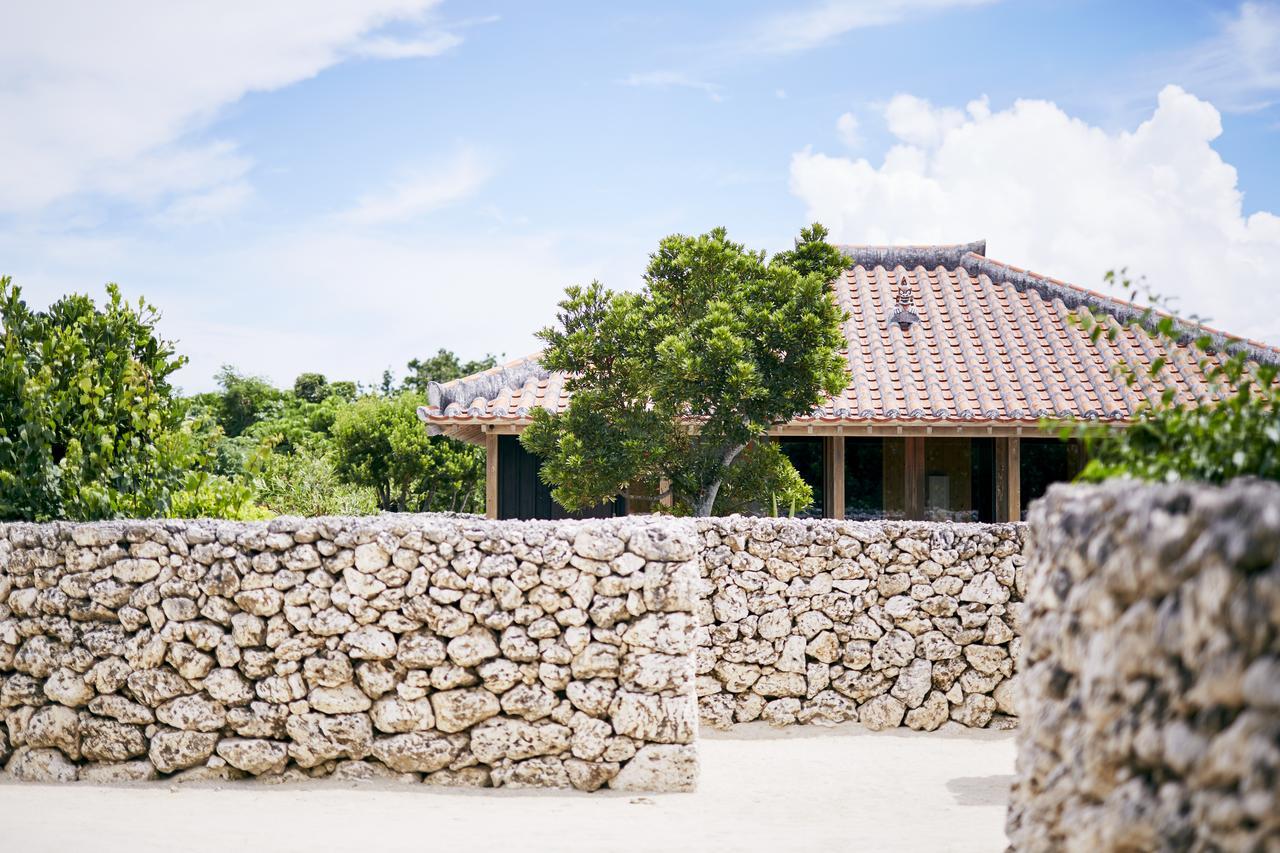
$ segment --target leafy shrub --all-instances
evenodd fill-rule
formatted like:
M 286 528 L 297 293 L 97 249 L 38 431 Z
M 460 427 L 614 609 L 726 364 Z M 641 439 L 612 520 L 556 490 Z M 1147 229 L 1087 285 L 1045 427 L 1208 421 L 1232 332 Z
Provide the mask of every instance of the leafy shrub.
M 115 285 L 107 285 L 108 302 L 100 310 L 88 296 L 71 294 L 42 311 L 32 311 L 21 298 L 21 290 L 6 277 L 0 279 L 0 491 L 0 518 L 37 520 L 62 519 L 86 520 L 119 516 L 151 516 L 169 511 L 171 497 L 186 485 L 191 444 L 180 432 L 184 409 L 168 379 L 184 362 L 170 343 L 156 336 L 156 309 L 141 300 L 135 305 L 126 302 Z
M 334 456 L 338 475 L 348 482 L 373 489 L 379 509 L 392 511 L 477 511 L 482 505 L 482 488 L 485 456 L 483 450 L 442 436 L 430 436 L 415 412 L 426 401 L 419 394 L 407 392 L 392 396 L 366 396 L 343 408 L 338 414 L 332 429 Z

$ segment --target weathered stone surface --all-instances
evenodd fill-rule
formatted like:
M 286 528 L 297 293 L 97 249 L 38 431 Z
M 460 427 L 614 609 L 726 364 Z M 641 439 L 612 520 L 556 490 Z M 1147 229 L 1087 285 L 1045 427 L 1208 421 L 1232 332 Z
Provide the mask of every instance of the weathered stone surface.
M 58 704 L 37 709 L 28 721 L 24 734 L 25 744 L 33 748 L 57 748 L 71 760 L 80 759 L 81 727 L 79 714 L 73 709 Z
M 570 788 L 572 783 L 564 764 L 560 759 L 551 757 L 539 757 L 519 762 L 505 762 L 494 768 L 490 774 L 495 787 L 523 788 Z
M 863 725 L 874 731 L 895 727 L 901 724 L 906 708 L 902 702 L 888 694 L 882 694 L 872 698 L 859 708 L 859 718 Z
M 431 772 L 447 767 L 456 757 L 460 748 L 458 741 L 436 734 L 424 732 L 409 732 L 375 739 L 372 746 L 372 756 L 398 772 Z
M 82 765 L 79 769 L 79 781 L 83 783 L 100 784 L 113 784 L 152 781 L 159 778 L 159 773 L 149 760 L 136 760 L 114 763 L 93 763 Z
M 5 774 L 16 780 L 30 782 L 71 782 L 76 780 L 78 775 L 78 766 L 73 763 L 59 750 L 46 748 L 34 748 L 23 746 L 16 749 L 5 766 Z
M 216 749 L 217 754 L 233 767 L 254 775 L 282 773 L 288 760 L 288 747 L 286 743 L 261 739 L 231 738 L 224 738 L 218 742 Z
M 426 698 L 408 700 L 395 696 L 381 698 L 373 703 L 369 716 L 375 729 L 385 733 L 401 733 L 434 728 L 434 716 L 430 700 Z
M 155 712 L 158 720 L 178 729 L 203 732 L 215 732 L 223 728 L 226 722 L 226 708 L 219 702 L 210 700 L 198 695 L 189 695 L 176 698 L 158 707 Z
M 696 730 L 695 654 L 701 593 L 699 534 L 690 520 L 636 518 L 579 522 L 512 522 L 460 517 L 391 515 L 359 519 L 280 519 L 267 523 L 163 520 L 104 524 L 0 525 L 0 764 L 18 747 L 17 769 L 26 779 L 75 775 L 49 756 L 51 749 L 98 781 L 144 779 L 163 773 L 175 782 L 226 781 L 249 776 L 293 781 L 327 775 L 470 785 L 549 785 L 594 790 L 606 785 L 649 741 L 690 743 Z M 811 684 L 803 645 L 782 602 L 759 608 L 773 612 L 763 633 L 779 632 L 790 690 Z M 813 596 L 833 590 L 826 572 L 797 578 Z
M 311 690 L 308 695 L 308 702 L 313 710 L 328 714 L 349 714 L 368 710 L 373 704 L 372 700 L 354 684 L 349 683 L 334 687 L 318 687 Z
M 143 729 L 136 725 L 130 725 L 113 720 L 96 717 L 87 717 L 83 723 L 83 735 L 81 747 L 81 753 L 84 759 L 96 762 L 122 762 L 147 754 L 147 745 Z
M 168 773 L 202 764 L 213 752 L 219 738 L 218 733 L 190 731 L 164 730 L 153 735 L 150 740 L 148 755 L 153 765 L 162 773 Z
M 1280 633 L 1280 484 L 1240 480 L 1223 487 L 1110 483 L 1100 486 L 1055 486 L 1031 508 L 1029 568 L 1023 609 L 1012 623 L 1023 633 L 1016 686 L 1010 691 L 997 686 L 990 710 L 1019 710 L 1018 765 L 1008 810 L 1007 831 L 1013 850 L 1268 850 L 1280 844 L 1280 693 L 1276 663 Z
M 631 760 L 625 764 L 609 783 L 611 789 L 626 791 L 690 791 L 695 789 L 698 770 L 698 756 L 695 748 L 687 745 L 655 745 L 642 747 Z
M 445 732 L 459 732 L 469 728 L 499 713 L 501 708 L 498 698 L 485 689 L 459 689 L 433 693 L 430 698 L 437 728 Z
M 698 689 L 701 719 L 716 727 L 763 717 L 774 725 L 859 719 L 859 707 L 874 702 L 865 721 L 872 726 L 907 724 L 932 730 L 953 716 L 947 692 L 962 679 L 955 693 L 956 719 L 975 725 L 995 724 L 977 699 L 965 706 L 967 693 L 993 695 L 1014 671 L 1015 621 L 1010 610 L 1019 606 L 1025 532 L 1022 525 L 964 525 L 890 521 L 869 523 L 784 519 L 711 518 L 697 520 L 702 547 L 700 568 L 705 601 L 698 609 L 705 645 L 699 654 Z

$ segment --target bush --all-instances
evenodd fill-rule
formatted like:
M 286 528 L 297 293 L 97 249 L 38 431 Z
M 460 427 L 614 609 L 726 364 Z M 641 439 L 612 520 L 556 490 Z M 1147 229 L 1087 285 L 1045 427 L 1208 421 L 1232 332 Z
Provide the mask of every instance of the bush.
M 114 285 L 107 285 L 108 303 L 100 310 L 87 295 L 71 295 L 58 300 L 46 311 L 32 311 L 21 298 L 21 289 L 0 277 L 0 502 L 0 518 L 35 520 L 64 519 L 83 520 L 122 516 L 149 516 L 168 512 L 172 497 L 186 485 L 192 443 L 180 431 L 184 409 L 168 379 L 184 362 L 170 343 L 156 336 L 157 311 L 143 301 L 129 305 Z
M 366 396 L 339 411 L 332 430 L 337 474 L 348 482 L 373 489 L 379 509 L 391 511 L 477 511 L 482 505 L 482 487 L 485 455 L 483 450 L 442 436 L 430 437 L 415 410 L 426 401 L 416 393 L 403 393 L 395 396 Z

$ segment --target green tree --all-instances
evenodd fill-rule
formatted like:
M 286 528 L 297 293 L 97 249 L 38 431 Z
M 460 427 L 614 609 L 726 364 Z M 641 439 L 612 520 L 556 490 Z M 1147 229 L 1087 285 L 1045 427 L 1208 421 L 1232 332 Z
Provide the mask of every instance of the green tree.
M 293 391 L 295 397 L 308 402 L 317 403 L 329 396 L 329 384 L 323 374 L 311 372 L 307 372 L 299 375 L 295 380 Z
M 372 489 L 379 508 L 390 511 L 474 511 L 480 504 L 484 457 L 483 450 L 440 436 L 430 436 L 415 412 L 426 401 L 418 394 L 403 393 L 395 396 L 367 396 L 344 408 L 337 415 L 332 432 L 337 474 L 347 482 Z
M 430 381 L 445 382 L 492 368 L 498 363 L 496 357 L 491 354 L 481 359 L 462 362 L 454 352 L 442 348 L 433 356 L 425 360 L 413 359 L 407 363 L 409 374 L 405 379 L 402 387 L 407 390 L 426 395 Z
M 1244 475 L 1280 481 L 1280 383 L 1277 378 L 1280 354 L 1251 352 L 1240 341 L 1206 333 L 1198 318 L 1180 320 L 1159 295 L 1145 291 L 1145 301 L 1163 311 L 1148 308 L 1136 322 L 1169 353 L 1185 348 L 1193 354 L 1207 380 L 1207 388 L 1183 388 L 1196 396 L 1190 403 L 1182 400 L 1161 356 L 1142 372 L 1126 366 L 1118 369 L 1119 378 L 1130 386 L 1145 385 L 1159 390 L 1157 401 L 1142 405 L 1128 428 L 1120 429 L 1101 424 L 1071 423 L 1059 428 L 1062 438 L 1083 438 L 1089 460 L 1078 479 L 1093 482 L 1122 476 L 1155 481 L 1193 480 L 1219 483 Z M 1096 343 L 1102 336 L 1115 341 L 1122 326 L 1109 314 L 1094 314 L 1084 307 L 1075 317 Z M 1107 273 L 1108 282 L 1119 285 L 1128 296 L 1139 296 L 1141 288 L 1121 271 Z
M 358 394 L 357 384 L 352 381 L 337 381 L 329 384 L 328 389 L 328 397 L 335 397 L 340 400 L 348 402 L 354 401 Z
M 107 286 L 108 301 L 100 310 L 88 296 L 70 294 L 43 311 L 32 311 L 21 298 L 21 290 L 6 277 L 0 279 L 0 473 L 0 518 L 41 520 L 60 519 L 82 520 L 127 515 L 152 515 L 166 511 L 172 494 L 183 487 L 188 446 L 177 434 L 185 411 L 168 379 L 184 362 L 170 343 L 156 335 L 157 311 L 144 301 L 128 304 L 114 284 Z
M 557 501 L 570 510 L 593 506 L 620 493 L 636 497 L 646 483 L 667 482 L 679 510 L 705 516 L 717 509 L 722 485 L 733 480 L 734 463 L 749 445 L 760 443 L 749 478 L 759 493 L 743 496 L 741 488 L 729 489 L 736 501 L 768 501 L 771 495 L 792 488 L 798 475 L 784 456 L 762 443 L 770 427 L 804 413 L 844 387 L 847 369 L 840 354 L 842 317 L 828 284 L 844 263 L 838 251 L 824 243 L 825 230 L 816 225 L 804 231 L 793 249 L 767 263 L 764 255 L 730 241 L 722 228 L 697 237 L 677 235 L 663 239 L 650 260 L 641 293 L 613 292 L 594 282 L 588 287 L 570 287 L 557 315 L 558 325 L 538 333 L 547 346 L 541 360 L 547 368 L 566 372 L 572 397 L 566 411 L 555 415 L 536 407 L 521 440 L 527 449 L 544 458 L 542 474 Z
M 264 378 L 242 374 L 230 365 L 223 365 L 216 378 L 221 390 L 215 400 L 218 421 L 227 436 L 234 438 L 266 414 L 270 408 L 281 400 L 284 394 Z

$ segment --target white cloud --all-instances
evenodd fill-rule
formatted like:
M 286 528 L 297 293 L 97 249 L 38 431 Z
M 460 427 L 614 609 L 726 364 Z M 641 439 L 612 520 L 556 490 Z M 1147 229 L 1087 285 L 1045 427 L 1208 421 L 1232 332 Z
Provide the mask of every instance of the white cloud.
M 850 149 L 857 149 L 862 143 L 859 121 L 853 113 L 847 112 L 837 118 L 836 127 L 837 133 L 842 143 Z
M 1101 288 L 1104 271 L 1124 266 L 1145 277 L 1157 292 L 1178 298 L 1177 309 L 1213 318 L 1214 324 L 1234 334 L 1280 342 L 1280 314 L 1274 304 L 1280 289 L 1280 216 L 1264 211 L 1245 216 L 1236 172 L 1210 145 L 1222 133 L 1219 113 L 1212 105 L 1172 85 L 1161 90 L 1156 111 L 1133 131 L 1111 133 L 1070 116 L 1048 101 L 1020 100 L 1007 110 L 992 112 L 984 101 L 971 102 L 965 115 L 915 99 L 891 101 L 885 115 L 897 140 L 878 168 L 866 159 L 828 156 L 805 149 L 791 159 L 791 188 L 808 205 L 807 217 L 828 224 L 837 240 L 853 243 L 955 243 L 986 237 L 991 257 L 1091 288 Z
M 445 346 L 465 357 L 478 357 L 490 351 L 512 358 L 537 350 L 535 331 L 554 317 L 555 305 L 567 284 L 588 282 L 602 271 L 596 262 L 583 263 L 568 256 L 569 246 L 551 237 L 484 234 L 462 239 L 425 236 L 420 232 L 400 237 L 317 224 L 244 249 L 205 258 L 193 278 L 190 295 L 166 297 L 164 332 L 180 340 L 179 350 L 192 359 L 178 380 L 193 391 L 208 388 L 219 366 L 227 361 L 286 385 L 302 371 L 315 370 L 332 377 L 375 382 L 385 367 L 402 374 L 407 361 Z M 216 311 L 199 292 L 234 279 L 235 289 L 221 290 Z
M 629 86 L 663 88 L 686 88 L 700 91 L 713 101 L 718 102 L 722 100 L 721 87 L 715 84 L 692 77 L 682 72 L 667 70 L 634 73 L 625 78 L 622 83 Z
M 350 210 L 340 217 L 354 224 L 369 225 L 402 222 L 451 204 L 473 195 L 493 173 L 493 167 L 473 149 L 461 149 L 449 162 L 423 170 L 409 171 L 383 191 L 365 196 Z
M 0 112 L 9 131 L 0 135 L 0 212 L 32 211 L 73 194 L 87 191 L 146 201 L 169 192 L 202 193 L 242 180 L 248 164 L 229 141 L 200 145 L 188 141 L 225 107 L 250 92 L 273 90 L 307 78 L 349 57 L 431 56 L 457 43 L 457 37 L 435 30 L 428 15 L 437 0 L 229 0 L 205 5 L 146 0 L 100 3 L 51 0 L 39 3 L 6 3 L 0 13 Z M 392 24 L 410 31 L 394 38 L 383 32 Z
M 984 5 L 998 0 L 826 0 L 804 8 L 771 16 L 759 22 L 753 29 L 743 46 L 747 50 L 774 53 L 788 53 L 811 49 L 827 43 L 852 30 L 893 24 L 913 17 L 954 7 Z
M 179 225 L 194 225 L 222 218 L 241 208 L 243 204 L 253 193 L 253 188 L 246 180 L 223 183 L 203 191 L 180 196 L 155 218 L 160 224 Z
M 1225 109 L 1232 111 L 1251 111 L 1267 107 L 1280 100 L 1280 2 L 1245 2 L 1240 5 L 1233 15 L 1224 18 L 1220 32 L 1160 70 L 1189 88 L 1208 97 Z

